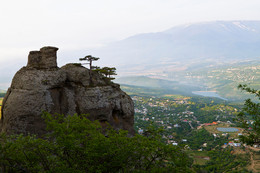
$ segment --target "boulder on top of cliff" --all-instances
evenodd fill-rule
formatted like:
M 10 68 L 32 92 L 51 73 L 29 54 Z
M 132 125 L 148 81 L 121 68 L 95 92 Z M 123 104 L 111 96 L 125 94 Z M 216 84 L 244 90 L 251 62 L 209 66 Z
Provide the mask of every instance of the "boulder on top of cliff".
M 31 51 L 29 54 L 28 58 L 28 62 L 27 67 L 38 68 L 57 68 L 57 54 L 58 48 L 54 47 L 47 46 L 49 47 L 44 47 L 39 50 L 41 51 Z
M 76 114 L 89 114 L 90 120 L 99 120 L 104 125 L 107 123 L 111 124 L 115 129 L 121 129 L 128 130 L 130 134 L 134 134 L 133 124 L 134 122 L 134 107 L 133 102 L 129 96 L 120 89 L 119 85 L 111 82 L 98 73 L 90 70 L 78 64 L 68 64 L 60 68 L 57 65 L 57 61 L 56 53 L 59 48 L 51 47 L 45 47 L 37 51 L 30 52 L 27 66 L 20 69 L 13 78 L 11 86 L 8 90 L 3 101 L 1 123 L 0 125 L 1 131 L 10 134 L 14 133 L 33 134 L 42 135 L 46 133 L 44 120 L 41 117 L 42 112 L 45 111 L 55 114 L 56 113 L 68 115 Z

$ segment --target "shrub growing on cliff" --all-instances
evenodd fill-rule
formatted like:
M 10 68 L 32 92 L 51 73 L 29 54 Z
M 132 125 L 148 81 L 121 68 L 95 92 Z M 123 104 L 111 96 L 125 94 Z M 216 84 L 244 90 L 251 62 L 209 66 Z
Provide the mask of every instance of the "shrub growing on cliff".
M 241 127 L 244 128 L 244 134 L 243 136 L 239 136 L 242 141 L 243 142 L 250 145 L 255 144 L 260 144 L 260 103 L 254 102 L 250 99 L 245 100 L 243 111 L 239 113 L 237 117 L 237 121 L 239 122 Z M 246 91 L 251 94 L 253 94 L 260 102 L 260 90 L 256 90 L 251 88 L 246 85 L 240 85 L 237 87 L 243 91 Z M 246 119 L 249 117 L 254 121 L 250 122 Z
M 244 128 L 244 134 L 243 136 L 239 136 L 242 141 L 243 142 L 250 145 L 256 144 L 260 144 L 260 103 L 258 102 L 254 102 L 250 99 L 245 100 L 243 111 L 239 113 L 237 117 L 237 121 L 239 122 L 241 127 Z M 260 90 L 256 90 L 251 88 L 246 85 L 240 85 L 237 87 L 243 91 L 246 91 L 251 94 L 253 94 L 260 102 Z M 246 119 L 250 116 L 253 121 L 251 122 Z
M 110 81 L 115 79 L 115 78 L 111 76 L 117 75 L 116 72 L 116 68 L 114 67 L 104 67 L 102 68 L 97 69 L 94 71 L 96 71 L 102 75 L 106 77 L 105 78 L 110 80 Z
M 2 135 L 0 139 L 0 166 L 1 172 L 134 172 L 138 171 L 145 172 L 190 172 L 191 161 L 179 148 L 162 143 L 156 134 L 156 131 L 151 131 L 149 137 L 137 135 L 130 138 L 127 132 L 122 130 L 118 131 L 109 128 L 105 131 L 105 135 L 98 121 L 91 122 L 85 115 L 78 116 L 78 115 L 69 116 L 57 115 L 53 116 L 45 112 L 44 116 L 49 133 L 43 139 L 32 136 L 25 136 L 21 135 L 15 136 L 10 136 Z

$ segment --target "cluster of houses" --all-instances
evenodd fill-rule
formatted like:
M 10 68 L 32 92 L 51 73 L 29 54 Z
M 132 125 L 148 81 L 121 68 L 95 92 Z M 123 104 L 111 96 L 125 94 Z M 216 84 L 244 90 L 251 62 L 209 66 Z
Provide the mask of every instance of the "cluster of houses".
M 170 129 L 182 127 L 177 123 L 169 123 L 169 119 L 173 117 L 180 122 L 182 122 L 189 123 L 192 129 L 193 129 L 192 124 L 192 122 L 197 122 L 198 126 L 197 129 L 198 129 L 209 126 L 215 126 L 222 123 L 227 124 L 233 124 L 229 121 L 224 122 L 220 121 L 217 121 L 218 117 L 217 117 L 215 121 L 211 123 L 207 123 L 201 124 L 200 123 L 197 119 L 193 112 L 189 111 L 179 112 L 178 113 L 173 110 L 176 108 L 171 108 L 170 110 L 168 106 L 169 100 L 165 100 L 159 101 L 153 98 L 149 98 L 148 100 L 143 100 L 142 97 L 138 97 L 134 96 L 133 100 L 139 101 L 147 103 L 138 107 L 140 108 L 135 108 L 135 113 L 138 113 L 139 115 L 136 120 L 148 121 L 153 120 L 153 121 L 166 129 Z M 224 144 L 222 147 L 224 148 L 228 146 L 233 147 L 241 147 L 241 144 L 238 139 L 229 138 L 229 140 L 234 140 Z M 172 136 L 170 135 L 171 136 L 164 137 L 168 142 L 168 144 L 177 145 L 178 145 L 178 142 L 174 141 Z M 221 136 L 228 137 L 229 133 L 213 133 L 212 135 L 216 138 L 220 137 Z M 150 111 L 149 107 L 158 107 L 158 108 L 157 112 L 153 113 L 149 112 Z M 176 103 L 183 104 L 187 103 L 187 100 L 183 99 L 178 100 L 174 102 Z M 138 134 L 143 135 L 144 131 L 141 127 L 138 130 Z M 226 108 L 224 107 L 225 108 L 220 107 L 218 111 L 225 111 L 226 113 Z M 207 147 L 207 143 L 205 143 L 200 147 Z M 248 121 L 248 124 L 252 124 L 255 122 L 251 121 Z M 187 140 L 183 138 L 182 142 L 187 142 Z M 238 136 L 243 135 L 240 133 L 238 133 Z M 253 146 L 256 147 L 260 147 L 258 146 Z M 160 116 L 163 115 L 165 116 Z

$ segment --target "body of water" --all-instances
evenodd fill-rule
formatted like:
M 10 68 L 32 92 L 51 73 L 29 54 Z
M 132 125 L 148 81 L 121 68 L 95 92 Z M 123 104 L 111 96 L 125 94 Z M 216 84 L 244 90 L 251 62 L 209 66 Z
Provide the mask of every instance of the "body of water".
M 229 128 L 224 128 L 218 127 L 217 130 L 223 132 L 235 132 L 239 131 L 239 129 L 231 127 Z
M 218 94 L 216 91 L 194 91 L 191 93 L 198 95 L 200 95 L 206 97 L 214 97 L 219 98 L 224 100 L 228 100 L 227 99 L 220 96 Z

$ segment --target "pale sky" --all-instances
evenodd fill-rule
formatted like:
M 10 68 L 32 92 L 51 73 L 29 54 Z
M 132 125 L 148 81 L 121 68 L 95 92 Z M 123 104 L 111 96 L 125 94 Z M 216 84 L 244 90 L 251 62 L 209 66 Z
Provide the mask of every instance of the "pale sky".
M 26 66 L 27 56 L 30 50 L 37 50 L 44 46 L 55 46 L 60 48 L 59 53 L 68 50 L 77 50 L 90 48 L 100 46 L 110 42 L 119 40 L 139 33 L 158 32 L 165 30 L 177 25 L 190 23 L 220 20 L 260 20 L 260 0 L 0 0 L 0 60 L 1 66 L 8 66 L 12 63 L 19 63 Z

